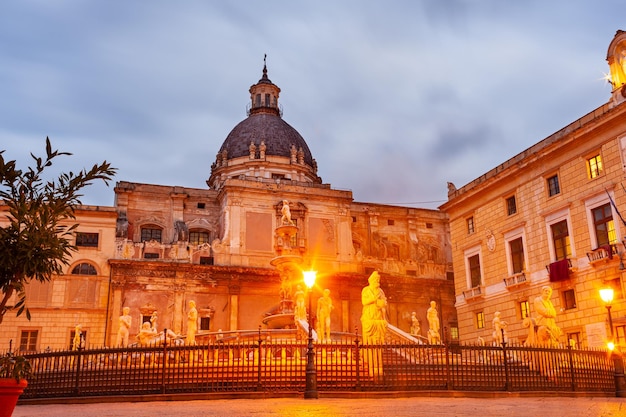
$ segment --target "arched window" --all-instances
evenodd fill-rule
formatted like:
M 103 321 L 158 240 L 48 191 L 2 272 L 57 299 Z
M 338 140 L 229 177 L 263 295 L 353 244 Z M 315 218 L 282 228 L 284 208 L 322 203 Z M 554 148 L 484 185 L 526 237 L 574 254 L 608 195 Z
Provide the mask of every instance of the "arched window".
M 71 274 L 75 276 L 75 277 L 69 280 L 66 288 L 65 303 L 68 306 L 84 308 L 91 308 L 95 306 L 99 283 L 98 284 L 98 277 L 90 278 L 97 275 L 96 267 L 88 263 L 79 263 L 72 269 Z
M 149 241 L 153 241 L 162 242 L 162 230 L 160 227 L 152 225 L 148 225 L 141 228 L 141 242 Z
M 97 273 L 96 269 L 93 265 L 86 263 L 81 263 L 77 265 L 72 269 L 71 274 L 76 275 L 97 275 Z
M 198 229 L 196 230 L 191 230 L 189 233 L 189 243 L 193 245 L 201 245 L 205 243 L 210 243 L 210 234 L 209 232 L 205 230 Z

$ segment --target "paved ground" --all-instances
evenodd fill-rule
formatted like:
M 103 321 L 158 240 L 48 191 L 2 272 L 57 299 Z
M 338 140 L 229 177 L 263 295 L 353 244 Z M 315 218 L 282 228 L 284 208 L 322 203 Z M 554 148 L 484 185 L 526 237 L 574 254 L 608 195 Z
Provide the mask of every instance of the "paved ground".
M 410 398 L 378 398 L 356 399 L 322 398 L 314 400 L 307 400 L 295 398 L 232 399 L 181 401 L 126 402 L 79 404 L 17 405 L 13 417 L 35 416 L 56 417 L 76 416 L 89 417 L 133 416 L 182 417 L 210 416 L 214 417 L 229 416 L 243 416 L 266 417 L 271 416 L 294 417 L 376 416 L 401 417 L 422 415 L 432 417 L 496 417 L 611 417 L 626 416 L 626 398 L 586 397 L 517 397 L 503 398 L 414 397 Z

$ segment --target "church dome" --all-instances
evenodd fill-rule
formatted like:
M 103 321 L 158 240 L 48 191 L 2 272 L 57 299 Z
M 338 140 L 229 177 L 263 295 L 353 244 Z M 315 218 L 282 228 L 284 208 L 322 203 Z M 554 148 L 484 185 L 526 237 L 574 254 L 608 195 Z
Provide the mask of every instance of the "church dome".
M 317 165 L 305 140 L 294 128 L 282 119 L 282 110 L 278 103 L 280 88 L 271 82 L 267 75 L 267 66 L 264 65 L 262 78 L 249 89 L 251 101 L 248 105 L 248 117 L 235 126 L 225 139 L 217 154 L 216 159 L 211 168 L 211 178 L 207 181 L 210 187 L 217 188 L 228 178 L 246 179 L 250 177 L 257 179 L 284 179 L 293 181 L 321 183 L 321 179 L 317 175 Z
M 229 134 L 223 143 L 220 149 L 220 153 L 227 149 L 228 159 L 231 159 L 249 155 L 250 144 L 254 143 L 258 148 L 263 141 L 266 146 L 266 156 L 280 156 L 290 158 L 293 147 L 297 150 L 302 149 L 304 156 L 304 162 L 313 167 L 313 158 L 307 144 L 302 136 L 290 125 L 279 116 L 267 113 L 258 113 L 256 114 L 251 114 L 237 125 Z

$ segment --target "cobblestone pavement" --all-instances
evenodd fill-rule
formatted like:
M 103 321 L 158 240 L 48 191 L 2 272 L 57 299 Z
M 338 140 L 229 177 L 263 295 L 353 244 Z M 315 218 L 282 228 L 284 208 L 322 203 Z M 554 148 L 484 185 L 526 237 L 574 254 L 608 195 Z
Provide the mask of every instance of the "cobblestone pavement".
M 184 401 L 123 402 L 109 403 L 31 405 L 17 405 L 13 417 L 39 416 L 54 417 L 79 416 L 83 417 L 142 416 L 172 417 L 221 416 L 252 416 L 257 417 L 280 416 L 284 417 L 385 416 L 394 417 L 417 416 L 441 417 L 445 416 L 470 417 L 546 417 L 611 417 L 626 416 L 626 399 L 608 397 L 513 397 L 507 398 L 421 397 L 409 398 L 373 398 L 357 399 L 323 398 L 312 400 L 288 398 L 240 399 L 227 399 Z

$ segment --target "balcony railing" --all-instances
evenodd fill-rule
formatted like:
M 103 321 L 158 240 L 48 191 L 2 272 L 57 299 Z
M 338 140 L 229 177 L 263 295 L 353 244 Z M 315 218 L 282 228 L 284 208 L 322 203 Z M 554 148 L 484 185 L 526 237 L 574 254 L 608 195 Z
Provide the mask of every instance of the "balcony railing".
M 484 286 L 477 286 L 465 291 L 463 291 L 464 298 L 467 301 L 478 298 L 483 298 L 484 296 Z
M 503 279 L 505 286 L 509 289 L 513 287 L 516 287 L 528 283 L 527 279 L 524 272 L 520 272 L 522 273 L 517 273 L 507 277 Z
M 605 262 L 611 260 L 615 256 L 619 255 L 618 253 L 617 244 L 612 244 L 610 245 L 604 245 L 597 248 L 591 251 L 586 254 L 591 265 L 594 265 L 600 262 Z

